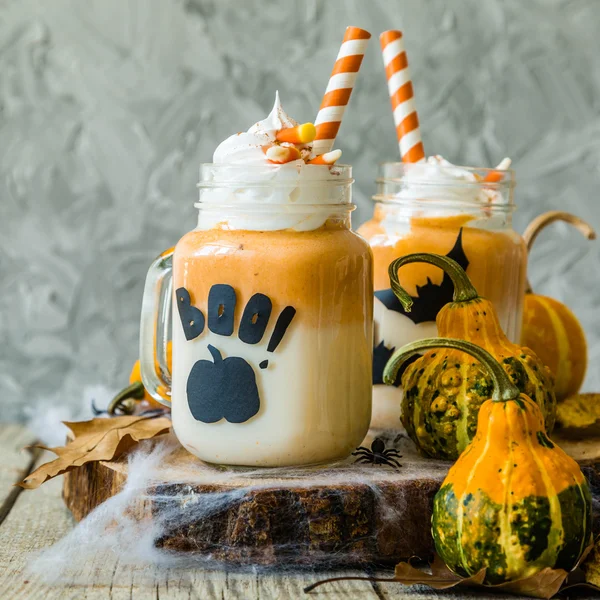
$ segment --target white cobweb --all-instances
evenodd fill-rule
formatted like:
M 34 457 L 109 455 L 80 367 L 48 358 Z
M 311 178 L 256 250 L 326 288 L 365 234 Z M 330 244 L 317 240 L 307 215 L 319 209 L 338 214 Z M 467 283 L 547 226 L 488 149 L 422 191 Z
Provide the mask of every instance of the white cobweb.
M 448 463 L 421 458 L 406 435 L 388 431 L 383 437 L 388 449 L 394 447 L 400 451 L 402 467 L 354 463 L 355 457 L 331 465 L 295 468 L 246 469 L 211 466 L 196 460 L 180 462 L 176 456 L 183 451 L 174 436 L 165 436 L 164 440 L 143 442 L 128 456 L 128 477 L 121 491 L 96 508 L 61 540 L 32 558 L 29 567 L 31 573 L 47 583 L 73 584 L 114 582 L 115 569 L 106 569 L 105 565 L 117 565 L 122 577 L 158 582 L 173 576 L 173 571 L 190 567 L 263 570 L 315 567 L 322 568 L 355 565 L 367 555 L 375 558 L 384 545 L 395 545 L 410 525 L 407 520 L 428 517 L 410 510 L 418 496 L 422 496 L 419 506 L 426 506 L 447 472 Z M 258 522 L 270 516 L 262 508 L 269 503 L 284 503 L 288 509 L 289 521 L 271 524 L 266 535 Z M 320 542 L 319 529 L 325 517 L 340 528 L 340 536 L 326 537 Z M 343 496 L 349 485 L 359 489 L 359 509 L 354 515 L 344 502 L 356 502 L 356 495 Z M 395 486 L 397 482 L 416 481 L 414 486 Z M 145 507 L 145 518 L 139 520 L 140 507 Z M 173 545 L 186 550 L 170 550 L 174 540 L 181 542 Z M 295 527 L 303 529 L 296 535 L 288 535 Z M 395 549 L 388 547 L 387 552 L 392 557 Z M 340 517 L 331 521 L 331 513 Z

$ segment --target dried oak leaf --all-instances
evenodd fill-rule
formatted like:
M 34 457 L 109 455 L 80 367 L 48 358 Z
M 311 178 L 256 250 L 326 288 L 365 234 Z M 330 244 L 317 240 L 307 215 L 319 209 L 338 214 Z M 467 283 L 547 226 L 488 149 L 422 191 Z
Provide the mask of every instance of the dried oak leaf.
M 461 586 L 466 586 L 486 590 L 500 590 L 519 595 L 548 600 L 556 595 L 571 574 L 564 570 L 547 568 L 531 576 L 511 582 L 495 585 L 483 584 L 487 570 L 483 569 L 476 574 L 466 578 L 455 574 L 448 568 L 439 556 L 435 554 L 430 573 L 423 571 L 406 562 L 402 562 L 396 565 L 394 578 L 352 577 L 342 577 L 320 581 L 303 590 L 309 592 L 319 585 L 332 581 L 351 579 L 357 579 L 381 582 L 395 582 L 407 585 L 426 585 L 437 590 L 443 590 Z
M 140 441 L 145 439 L 149 439 L 168 432 L 171 427 L 171 419 L 164 417 L 140 416 L 119 416 L 110 418 L 95 418 L 89 421 L 64 423 L 74 435 L 74 439 L 64 446 L 52 448 L 48 448 L 42 445 L 33 446 L 56 453 L 58 458 L 39 467 L 22 481 L 18 485 L 26 489 L 35 489 L 50 479 L 90 462 L 116 459 Z
M 490 590 L 500 590 L 519 595 L 547 600 L 554 597 L 559 591 L 576 586 L 577 584 L 570 585 L 563 587 L 564 584 L 568 583 L 567 578 L 577 578 L 577 574 L 581 572 L 579 568 L 593 548 L 591 543 L 584 551 L 578 563 L 571 572 L 561 569 L 546 568 L 533 575 L 515 581 L 494 585 L 484 584 L 480 581 L 473 581 L 473 577 L 463 579 L 451 572 L 439 556 L 435 555 L 434 560 L 431 566 L 432 576 L 439 578 L 452 576 L 464 585 Z M 480 571 L 477 575 L 484 572 Z
M 533 575 L 511 582 L 495 585 L 486 585 L 485 587 L 490 589 L 507 591 L 514 594 L 519 595 L 542 599 L 549 599 L 554 597 L 558 592 L 569 574 L 568 572 L 562 569 L 553 569 L 548 567 Z
M 458 576 L 449 569 L 438 555 L 435 555 L 431 568 L 431 575 L 416 571 L 421 574 L 421 580 L 412 582 L 427 585 L 436 589 L 446 589 L 457 586 L 466 586 L 492 590 L 502 590 L 517 594 L 535 598 L 546 599 L 552 598 L 559 590 L 568 575 L 567 571 L 560 569 L 553 569 L 547 568 L 531 576 L 511 582 L 495 585 L 483 584 L 485 576 L 485 568 L 472 576 L 465 578 Z M 404 583 L 398 572 L 399 568 L 404 566 L 408 563 L 400 563 L 396 568 L 396 579 Z
M 483 583 L 486 572 L 484 568 L 474 575 L 466 578 L 461 577 L 452 572 L 443 562 L 439 556 L 435 554 L 433 563 L 431 565 L 431 574 L 422 571 L 414 567 L 409 562 L 402 562 L 396 565 L 394 580 L 406 585 L 424 584 L 437 590 L 446 589 L 458 586 L 479 585 Z
M 557 424 L 566 434 L 570 432 L 579 435 L 584 432 L 590 435 L 596 435 L 600 434 L 600 394 L 596 393 L 584 393 L 571 396 L 558 404 L 557 409 Z
M 435 554 L 434 561 L 431 566 L 431 574 L 417 568 L 412 565 L 408 562 L 402 562 L 396 565 L 394 577 L 390 578 L 366 577 L 339 577 L 322 580 L 315 583 L 305 588 L 303 592 L 308 593 L 323 584 L 336 581 L 355 580 L 363 580 L 373 582 L 394 582 L 409 586 L 422 584 L 427 585 L 437 590 L 443 590 L 458 586 L 481 585 L 485 577 L 485 569 L 472 576 L 467 578 L 463 578 L 450 571 L 439 557 Z

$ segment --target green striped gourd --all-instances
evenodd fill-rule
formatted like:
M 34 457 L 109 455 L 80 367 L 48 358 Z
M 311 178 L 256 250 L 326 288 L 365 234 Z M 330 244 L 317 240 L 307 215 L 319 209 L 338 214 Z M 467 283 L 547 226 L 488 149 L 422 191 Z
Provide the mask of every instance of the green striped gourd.
M 452 349 L 468 353 L 479 361 L 492 378 L 493 388 L 491 399 L 484 402 L 480 409 L 476 434 L 472 442 L 456 461 L 435 497 L 432 524 L 432 532 L 437 552 L 452 571 L 463 576 L 472 575 L 486 567 L 486 583 L 494 584 L 511 581 L 532 575 L 547 567 L 572 570 L 591 541 L 591 494 L 585 478 L 577 464 L 547 437 L 540 407 L 513 384 L 500 364 L 484 349 L 462 340 L 434 338 L 407 345 L 393 354 L 384 372 L 384 380 L 392 381 L 402 364 L 417 353 L 435 348 Z
M 407 367 L 401 379 L 404 394 L 402 399 L 401 420 L 408 434 L 424 455 L 434 458 L 455 460 L 473 438 L 476 429 L 478 412 L 482 402 L 491 395 L 492 381 L 488 373 L 475 360 L 465 360 L 465 354 L 448 349 L 437 349 L 428 352 Z M 451 279 L 454 286 L 454 299 L 439 311 L 436 321 L 439 337 L 464 339 L 486 349 L 500 362 L 520 391 L 527 394 L 541 407 L 548 433 L 552 431 L 555 419 L 556 403 L 552 373 L 531 350 L 511 342 L 502 331 L 494 306 L 490 301 L 479 296 L 463 269 L 452 258 L 426 253 L 415 253 L 400 258 L 390 263 L 389 272 L 392 289 L 406 310 L 410 309 L 412 299 L 399 283 L 398 270 L 405 264 L 423 262 L 440 267 Z

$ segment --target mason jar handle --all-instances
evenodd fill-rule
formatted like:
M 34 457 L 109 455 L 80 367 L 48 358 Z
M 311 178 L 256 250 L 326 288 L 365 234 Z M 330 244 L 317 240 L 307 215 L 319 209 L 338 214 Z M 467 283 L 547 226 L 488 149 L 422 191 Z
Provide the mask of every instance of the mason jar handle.
M 171 374 L 167 359 L 167 348 L 171 323 L 173 282 L 172 277 L 172 259 L 175 248 L 171 248 L 163 253 L 154 260 L 150 267 L 146 278 L 142 302 L 140 333 L 140 362 L 142 382 L 147 392 L 157 401 L 166 406 L 170 406 L 171 386 Z

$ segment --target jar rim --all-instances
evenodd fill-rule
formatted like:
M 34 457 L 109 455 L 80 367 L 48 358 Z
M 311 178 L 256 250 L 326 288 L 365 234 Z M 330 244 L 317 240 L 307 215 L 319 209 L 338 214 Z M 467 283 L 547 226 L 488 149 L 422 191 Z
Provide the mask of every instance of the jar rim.
M 345 203 L 317 204 L 310 204 L 300 203 L 296 204 L 284 203 L 256 202 L 244 202 L 223 204 L 199 201 L 194 204 L 194 207 L 203 210 L 212 210 L 225 212 L 229 211 L 233 212 L 270 213 L 277 209 L 287 213 L 301 213 L 309 211 L 326 211 L 353 212 L 356 208 L 356 204 L 351 202 Z
M 405 198 L 397 197 L 390 195 L 375 194 L 371 198 L 376 204 L 394 208 L 395 211 L 399 210 L 404 212 L 408 215 L 413 215 L 415 211 L 432 210 L 448 211 L 452 212 L 456 210 L 473 211 L 484 211 L 490 214 L 509 214 L 514 212 L 518 208 L 513 202 L 484 204 L 483 202 L 473 201 L 440 200 Z

